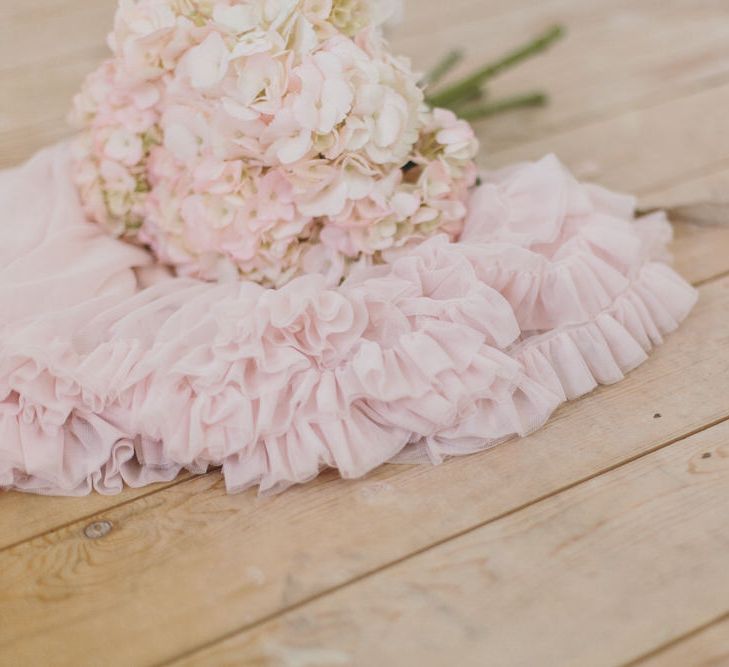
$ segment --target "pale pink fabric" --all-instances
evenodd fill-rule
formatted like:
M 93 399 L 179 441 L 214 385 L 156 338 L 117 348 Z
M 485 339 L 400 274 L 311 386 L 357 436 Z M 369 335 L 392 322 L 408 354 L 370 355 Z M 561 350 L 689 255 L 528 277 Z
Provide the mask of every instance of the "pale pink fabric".
M 661 216 L 633 220 L 634 200 L 576 182 L 553 157 L 483 176 L 484 183 L 473 195 L 465 233 L 459 244 L 437 236 L 392 258 L 391 264 L 353 274 L 339 289 L 327 289 L 321 276 L 300 277 L 276 292 L 251 283 L 214 284 L 175 278 L 153 266 L 146 252 L 114 240 L 85 220 L 69 177 L 68 147 L 61 145 L 42 152 L 24 166 L 0 175 L 0 487 L 55 494 L 115 493 L 124 488 L 174 478 L 182 468 L 197 472 L 221 465 L 230 492 L 256 486 L 267 492 L 313 479 L 325 467 L 337 467 L 344 477 L 358 477 L 387 461 L 440 461 L 447 456 L 469 453 L 541 427 L 560 403 L 622 378 L 689 313 L 697 293 L 661 261 L 671 229 Z

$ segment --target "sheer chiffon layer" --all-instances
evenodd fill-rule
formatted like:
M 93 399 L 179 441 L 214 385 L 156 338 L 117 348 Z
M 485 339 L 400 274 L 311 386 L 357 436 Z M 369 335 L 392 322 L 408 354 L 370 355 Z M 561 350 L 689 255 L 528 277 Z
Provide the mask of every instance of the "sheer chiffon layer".
M 324 467 L 337 468 L 345 478 L 360 477 L 386 461 L 442 461 L 445 457 L 474 452 L 541 427 L 559 404 L 624 378 L 687 315 L 696 301 L 696 292 L 662 262 L 671 227 L 660 216 L 634 221 L 632 199 L 576 183 L 553 157 L 488 175 L 473 195 L 465 232 L 457 244 L 440 235 L 392 255 L 388 264 L 358 271 L 336 289 L 326 288 L 323 276 L 301 276 L 276 292 L 251 283 L 210 284 L 172 276 L 152 266 L 147 252 L 112 239 L 85 220 L 69 177 L 67 146 L 61 145 L 40 153 L 25 166 L 0 175 L 0 486 L 47 494 L 117 493 L 124 487 L 171 480 L 184 468 L 196 473 L 221 466 L 230 492 L 257 486 L 266 493 L 315 478 Z

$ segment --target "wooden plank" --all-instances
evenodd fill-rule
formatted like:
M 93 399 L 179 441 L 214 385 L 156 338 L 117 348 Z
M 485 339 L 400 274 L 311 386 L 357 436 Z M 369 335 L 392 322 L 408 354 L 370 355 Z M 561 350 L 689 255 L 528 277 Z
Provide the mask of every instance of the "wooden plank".
M 629 190 L 637 194 L 657 192 L 703 174 L 711 168 L 726 167 L 729 162 L 729 128 L 720 109 L 729 102 L 729 85 L 723 85 L 662 104 L 628 112 L 609 119 L 567 131 L 490 155 L 487 160 L 496 167 L 517 161 L 535 159 L 553 151 L 579 178 L 598 182 L 607 187 Z
M 622 383 L 564 408 L 548 426 L 530 438 L 512 441 L 483 454 L 453 460 L 438 468 L 388 466 L 359 482 L 341 482 L 331 474 L 277 497 L 259 500 L 251 493 L 228 497 L 218 476 L 205 476 L 99 515 L 116 527 L 102 540 L 88 540 L 82 535 L 87 519 L 0 553 L 0 651 L 22 665 L 52 654 L 62 664 L 82 661 L 84 655 L 105 655 L 111 665 L 157 662 L 230 633 L 514 510 L 729 416 L 729 368 L 725 326 L 729 312 L 729 278 L 702 287 L 702 298 L 693 316 L 651 359 Z M 678 390 L 690 386 L 690 394 Z
M 181 475 L 173 483 L 152 485 L 139 489 L 126 488 L 124 492 L 116 496 L 105 496 L 98 494 L 77 498 L 49 498 L 44 496 L 25 494 L 14 492 L 0 492 L 0 550 L 42 535 L 55 528 L 78 521 L 85 517 L 90 517 L 114 507 L 148 495 L 152 495 L 190 477 L 187 473 Z
M 729 665 L 729 616 L 725 616 L 722 620 L 708 625 L 681 641 L 675 642 L 643 659 L 640 659 L 627 667 L 720 667 Z
M 675 239 L 671 249 L 675 259 L 675 268 L 683 275 L 691 276 L 693 284 L 702 284 L 726 273 L 729 269 L 727 262 L 729 255 L 729 218 L 726 226 L 708 227 L 687 223 L 678 223 L 674 225 Z
M 729 492 L 729 421 L 652 454 L 541 503 L 440 546 L 203 651 L 176 665 L 266 664 L 400 664 L 443 665 L 457 657 L 458 664 L 513 666 L 551 665 L 600 667 L 621 664 L 729 609 L 729 571 L 726 567 L 729 524 L 726 520 Z
M 21 67 L 23 72 L 46 71 L 48 66 L 68 58 L 74 59 L 77 53 L 104 46 L 106 37 L 112 27 L 114 10 L 117 4 L 116 0 L 66 0 L 62 2 L 45 0 L 30 2 L 25 0 L 21 3 L 10 3 L 0 10 L 0 76 L 4 77 Z
M 99 62 L 103 56 L 103 51 L 99 49 L 71 58 L 65 58 L 42 67 L 35 66 L 19 72 L 19 76 L 1 75 L 2 87 L 0 98 L 7 101 L 0 108 L 0 167 L 9 167 L 21 162 L 38 150 L 70 136 L 73 131 L 67 120 L 72 98 L 90 69 L 90 61 Z

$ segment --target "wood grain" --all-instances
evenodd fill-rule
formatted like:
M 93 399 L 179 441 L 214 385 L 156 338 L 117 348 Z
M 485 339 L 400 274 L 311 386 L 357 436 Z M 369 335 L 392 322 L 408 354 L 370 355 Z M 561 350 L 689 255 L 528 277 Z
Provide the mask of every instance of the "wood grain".
M 345 482 L 326 474 L 321 480 L 270 499 L 258 500 L 253 495 L 227 496 L 218 475 L 199 478 L 99 515 L 116 527 L 109 536 L 94 542 L 83 537 L 87 519 L 0 553 L 0 649 L 20 663 L 39 661 L 48 650 L 64 664 L 77 663 L 87 650 L 97 654 L 107 644 L 117 647 L 109 665 L 161 661 L 239 629 L 496 518 L 728 417 L 729 357 L 724 352 L 729 334 L 724 325 L 729 317 L 729 278 L 702 287 L 701 303 L 685 325 L 659 349 L 653 359 L 623 382 L 564 408 L 547 427 L 530 438 L 513 441 L 477 456 L 453 460 L 438 468 L 388 466 L 363 481 Z
M 281 664 L 354 665 L 445 665 L 458 655 L 458 665 L 601 667 L 621 664 L 729 608 L 729 571 L 726 566 L 729 531 L 726 512 L 729 501 L 729 423 L 725 423 L 464 536 L 437 547 L 364 580 L 176 663 L 182 665 Z

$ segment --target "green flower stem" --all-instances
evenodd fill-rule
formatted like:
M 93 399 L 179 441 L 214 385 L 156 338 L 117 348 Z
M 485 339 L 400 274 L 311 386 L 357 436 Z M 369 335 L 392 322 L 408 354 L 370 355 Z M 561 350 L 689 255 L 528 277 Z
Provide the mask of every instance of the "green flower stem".
M 459 116 L 465 120 L 474 121 L 512 110 L 523 108 L 544 106 L 548 103 L 548 99 L 547 95 L 541 92 L 534 92 L 494 101 L 490 103 L 476 106 L 468 107 L 459 111 Z
M 475 89 L 468 91 L 463 97 L 452 101 L 448 108 L 459 115 L 461 111 L 472 106 L 477 103 L 481 103 L 489 96 L 485 85 L 483 88 Z
M 420 83 L 421 87 L 425 88 L 431 86 L 436 85 L 462 61 L 464 57 L 464 53 L 459 50 L 454 50 L 449 53 L 424 76 Z
M 453 103 L 464 99 L 475 90 L 480 89 L 485 82 L 504 71 L 544 51 L 563 36 L 565 32 L 564 28 L 558 25 L 551 28 L 535 39 L 513 51 L 502 58 L 478 70 L 464 79 L 443 90 L 428 97 L 427 102 L 434 107 L 450 108 Z

